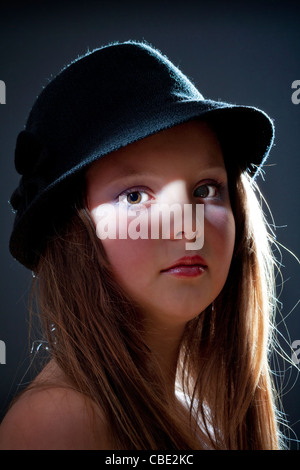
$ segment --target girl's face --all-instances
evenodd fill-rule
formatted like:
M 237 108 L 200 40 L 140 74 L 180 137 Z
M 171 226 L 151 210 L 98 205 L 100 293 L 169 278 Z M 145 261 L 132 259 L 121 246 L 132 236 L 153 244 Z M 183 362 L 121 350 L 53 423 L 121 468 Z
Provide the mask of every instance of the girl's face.
M 101 240 L 118 282 L 136 303 L 151 324 L 165 327 L 182 326 L 201 312 L 218 296 L 226 281 L 232 257 L 235 237 L 235 223 L 230 203 L 226 171 L 220 145 L 213 131 L 203 122 L 191 121 L 160 132 L 121 149 L 93 163 L 87 172 L 87 201 L 95 226 L 99 228 L 101 209 L 107 207 L 120 210 L 115 220 L 116 238 L 107 237 Z M 187 229 L 188 225 L 183 223 L 180 229 L 171 227 L 168 238 L 151 238 L 151 226 L 154 222 L 150 215 L 151 210 L 160 207 L 182 207 L 182 221 L 185 204 L 193 208 L 193 231 L 199 230 L 195 239 Z M 195 217 L 197 205 L 204 210 L 204 243 L 199 242 L 203 236 L 203 224 L 199 225 Z M 144 233 L 147 226 L 147 237 L 137 238 L 136 233 L 143 228 Z M 136 209 L 135 216 L 130 213 Z

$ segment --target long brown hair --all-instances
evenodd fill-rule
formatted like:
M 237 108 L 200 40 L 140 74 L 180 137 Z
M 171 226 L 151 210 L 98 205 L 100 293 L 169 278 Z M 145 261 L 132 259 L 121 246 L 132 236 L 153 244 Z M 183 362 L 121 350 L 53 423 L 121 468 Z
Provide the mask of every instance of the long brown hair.
M 272 325 L 276 305 L 274 287 L 274 259 L 271 248 L 272 241 L 254 190 L 255 185 L 247 175 L 238 171 L 230 174 L 231 201 L 236 224 L 236 242 L 229 275 L 222 291 L 212 304 L 186 325 L 179 352 L 177 382 L 187 397 L 190 409 L 190 423 L 188 427 L 167 400 L 164 391 L 164 380 L 144 339 L 142 322 L 138 310 L 116 282 L 102 246 L 83 200 L 76 204 L 72 215 L 49 241 L 38 265 L 34 286 L 38 301 L 43 330 L 53 357 L 76 389 L 92 399 L 104 412 L 109 425 L 113 449 L 279 449 L 281 444 L 276 412 L 276 398 L 267 356 L 272 346 Z

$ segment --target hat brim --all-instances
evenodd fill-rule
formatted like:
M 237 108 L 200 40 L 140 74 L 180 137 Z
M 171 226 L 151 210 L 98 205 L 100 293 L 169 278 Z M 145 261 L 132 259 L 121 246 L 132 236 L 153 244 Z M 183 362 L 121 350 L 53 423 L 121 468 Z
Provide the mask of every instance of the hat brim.
M 143 115 L 134 115 L 131 121 L 122 122 L 122 116 L 119 117 L 120 122 L 114 124 L 114 129 L 119 129 L 118 135 L 113 129 L 111 133 L 107 132 L 106 141 L 101 140 L 97 145 L 94 140 L 92 148 L 86 148 L 77 163 L 68 168 L 52 182 L 44 188 L 19 217 L 17 212 L 9 244 L 10 251 L 14 258 L 31 270 L 35 270 L 41 253 L 55 223 L 67 216 L 66 207 L 76 198 L 76 194 L 79 190 L 80 178 L 90 164 L 98 159 L 132 143 L 163 130 L 193 119 L 203 119 L 212 125 L 219 139 L 225 155 L 230 153 L 230 159 L 244 171 L 249 171 L 254 178 L 268 156 L 274 140 L 274 126 L 268 115 L 255 107 L 241 106 L 209 100 L 194 101 L 188 100 L 182 100 L 154 110 L 145 111 Z

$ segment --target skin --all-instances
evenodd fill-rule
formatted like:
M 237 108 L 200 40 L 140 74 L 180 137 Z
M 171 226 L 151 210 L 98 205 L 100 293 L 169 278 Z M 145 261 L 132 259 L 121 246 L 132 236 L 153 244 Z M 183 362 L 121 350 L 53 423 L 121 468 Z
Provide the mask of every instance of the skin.
M 222 289 L 227 277 L 232 257 L 235 237 L 235 223 L 231 208 L 227 183 L 227 175 L 220 145 L 214 133 L 204 122 L 192 121 L 158 133 L 119 150 L 93 164 L 86 174 L 88 208 L 97 227 L 97 208 L 104 204 L 120 204 L 120 196 L 126 210 L 133 206 L 132 199 L 128 202 L 128 192 L 135 192 L 134 197 L 141 199 L 144 208 L 141 214 L 146 215 L 152 205 L 161 203 L 174 204 L 204 204 L 204 246 L 200 249 L 186 250 L 187 238 L 177 239 L 175 232 L 170 231 L 170 239 L 119 239 L 109 239 L 101 240 L 118 282 L 140 308 L 146 326 L 148 346 L 156 353 L 164 373 L 170 380 L 170 392 L 173 388 L 178 346 L 185 324 L 200 313 L 215 299 Z M 206 269 L 199 277 L 179 277 L 162 271 L 184 256 L 191 256 L 199 254 L 205 261 Z M 198 187 L 207 191 L 206 197 L 198 197 L 206 193 L 195 191 Z M 117 230 L 122 222 L 118 219 Z M 221 186 L 216 188 L 216 183 Z M 127 224 L 127 228 L 132 219 Z
M 75 450 L 79 449 L 86 450 L 102 450 L 110 448 L 107 427 L 104 415 L 91 401 L 80 393 L 74 390 L 63 372 L 52 359 L 34 381 L 35 387 L 25 391 L 9 410 L 0 426 L 0 450 Z
M 200 249 L 186 250 L 186 238 L 191 234 L 184 233 L 181 239 L 177 237 L 176 231 L 170 231 L 170 239 L 109 239 L 101 241 L 113 268 L 116 278 L 135 303 L 139 305 L 147 333 L 147 341 L 165 378 L 167 392 L 171 401 L 182 411 L 182 416 L 189 424 L 189 415 L 174 395 L 174 387 L 178 348 L 185 324 L 204 310 L 222 290 L 227 277 L 233 252 L 235 233 L 235 223 L 230 204 L 225 166 L 220 146 L 216 136 L 206 124 L 194 121 L 158 133 L 121 149 L 91 165 L 86 176 L 88 206 L 97 227 L 95 209 L 105 203 L 114 203 L 120 194 L 126 206 L 127 197 L 123 191 L 141 186 L 143 200 L 145 204 L 144 215 L 148 212 L 150 206 L 163 202 L 169 204 L 204 204 L 204 246 Z M 112 449 L 106 420 L 103 412 L 88 399 L 72 389 L 72 385 L 55 362 L 51 360 L 34 382 L 42 386 L 25 392 L 10 409 L 0 426 L 0 449 Z M 176 276 L 169 272 L 162 272 L 183 256 L 190 256 L 199 254 L 205 261 L 206 269 L 197 277 Z M 199 187 L 208 191 L 199 193 Z M 220 187 L 213 186 L 217 182 Z M 192 228 L 196 230 L 196 222 Z

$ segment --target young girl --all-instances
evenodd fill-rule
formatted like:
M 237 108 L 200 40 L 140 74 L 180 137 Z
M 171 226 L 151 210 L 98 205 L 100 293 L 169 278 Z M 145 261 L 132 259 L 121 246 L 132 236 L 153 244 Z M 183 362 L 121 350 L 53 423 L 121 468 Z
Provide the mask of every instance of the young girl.
M 28 389 L 15 402 L 1 424 L 0 441 L 2 449 L 278 449 L 282 446 L 277 417 L 276 398 L 268 362 L 275 305 L 272 241 L 255 194 L 255 179 L 273 143 L 273 125 L 268 116 L 259 109 L 206 100 L 182 72 L 148 43 L 129 42 L 111 44 L 90 53 L 70 64 L 45 87 L 32 108 L 25 129 L 18 137 L 15 158 L 16 169 L 23 176 L 11 199 L 16 216 L 10 243 L 11 254 L 34 273 L 34 286 L 45 340 L 50 352 L 50 360 Z M 163 229 L 162 212 L 156 220 L 150 216 L 161 207 L 169 209 L 169 230 L 154 237 L 155 229 Z M 182 211 L 175 221 L 174 206 Z M 189 221 L 185 216 L 186 208 L 191 208 Z

